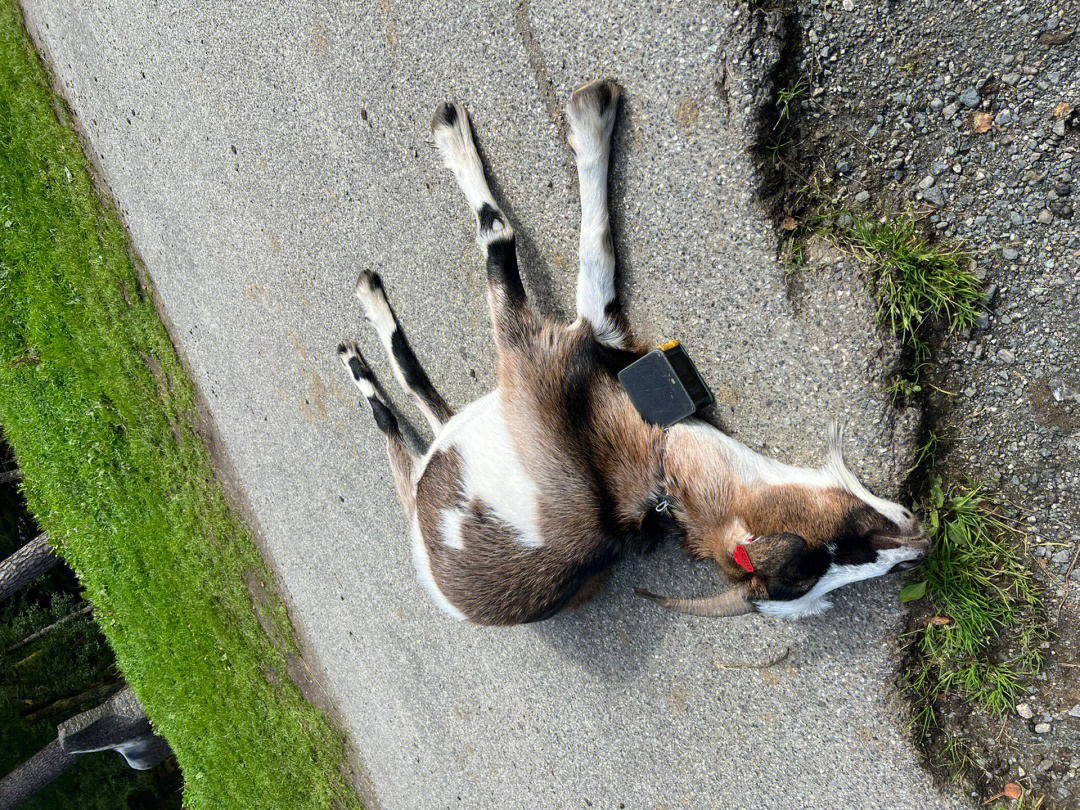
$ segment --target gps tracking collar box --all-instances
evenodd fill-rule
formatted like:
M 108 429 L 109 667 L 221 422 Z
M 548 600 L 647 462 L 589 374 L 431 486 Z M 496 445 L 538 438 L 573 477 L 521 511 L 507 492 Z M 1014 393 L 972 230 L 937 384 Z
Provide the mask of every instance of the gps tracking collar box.
M 693 414 L 699 409 L 712 403 L 714 398 L 678 341 L 670 341 L 654 349 L 619 372 L 618 378 L 635 408 L 646 421 L 661 426 L 671 425 Z

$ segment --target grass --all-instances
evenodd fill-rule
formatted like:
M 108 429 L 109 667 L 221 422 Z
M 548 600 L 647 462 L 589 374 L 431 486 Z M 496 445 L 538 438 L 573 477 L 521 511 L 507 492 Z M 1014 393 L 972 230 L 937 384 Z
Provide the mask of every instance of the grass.
M 875 293 L 878 321 L 897 336 L 906 358 L 906 369 L 888 390 L 894 401 L 920 391 L 922 373 L 930 359 L 929 331 L 934 324 L 941 324 L 950 332 L 972 328 L 983 304 L 981 282 L 970 272 L 968 257 L 958 248 L 932 243 L 918 232 L 914 216 L 908 213 L 874 217 L 847 210 L 834 210 L 809 216 L 800 226 L 803 232 L 825 237 L 846 248 L 868 264 Z
M 59 542 L 59 550 L 77 572 L 120 667 L 151 718 L 173 747 L 186 778 L 185 805 L 194 808 L 297 808 L 356 807 L 356 798 L 339 771 L 345 755 L 340 735 L 305 700 L 286 675 L 287 657 L 295 652 L 284 608 L 276 599 L 260 606 L 261 625 L 244 580 L 271 582 L 249 533 L 231 512 L 195 428 L 196 397 L 136 269 L 124 231 L 111 208 L 96 196 L 77 136 L 67 125 L 64 104 L 51 92 L 45 72 L 25 32 L 17 2 L 0 0 L 0 422 L 23 472 L 23 490 L 32 514 Z
M 982 302 L 981 284 L 966 267 L 967 259 L 959 249 L 933 244 L 917 233 L 913 215 L 904 214 L 877 219 L 847 212 L 847 218 L 829 217 L 828 233 L 868 263 L 877 292 L 877 312 L 879 320 L 896 334 L 902 345 L 911 351 L 916 362 L 925 362 L 929 357 L 929 349 L 924 336 L 926 328 L 933 319 L 941 319 L 949 330 L 959 331 L 973 326 Z
M 790 105 L 805 94 L 809 84 L 801 77 L 799 77 L 778 91 L 775 103 L 776 113 L 773 129 L 785 127 L 792 117 Z
M 944 491 L 938 477 L 931 484 L 926 524 L 933 548 L 920 567 L 923 578 L 909 584 L 901 594 L 926 599 L 933 618 L 909 636 L 912 656 L 903 680 L 914 702 L 913 727 L 923 741 L 940 730 L 938 711 L 941 700 L 954 694 L 982 709 L 998 715 L 1013 708 L 1020 690 L 1020 678 L 1037 674 L 1042 662 L 1041 643 L 1048 638 L 1038 592 L 1015 544 L 1015 530 L 996 504 L 974 488 L 955 484 Z M 966 770 L 967 754 L 963 739 L 947 734 L 942 756 L 955 774 Z

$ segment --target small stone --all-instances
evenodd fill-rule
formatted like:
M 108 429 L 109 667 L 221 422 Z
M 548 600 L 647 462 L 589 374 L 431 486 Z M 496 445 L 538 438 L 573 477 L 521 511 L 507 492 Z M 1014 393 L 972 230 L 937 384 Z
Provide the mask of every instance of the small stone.
M 843 10 L 849 12 L 853 11 L 855 7 L 853 0 L 842 0 L 842 6 Z
M 1052 128 L 1052 132 L 1056 135 L 1060 137 L 1064 136 L 1065 132 L 1065 123 L 1064 119 L 1056 121 Z
M 1044 209 L 1039 212 L 1037 217 L 1038 221 L 1043 224 L 1050 224 L 1053 220 L 1053 215 L 1049 209 Z
M 1017 259 L 1019 254 L 1015 249 L 1009 247 L 1002 249 L 1002 255 L 1005 260 L 1009 261 L 1013 261 Z
M 844 160 L 841 160 L 836 162 L 836 172 L 839 174 L 844 174 L 848 173 L 850 169 L 850 165 L 848 161 Z
M 1015 353 L 1008 349 L 1000 349 L 997 355 L 998 359 L 1004 363 L 1011 364 L 1015 361 Z
M 1070 218 L 1073 212 L 1072 207 L 1064 200 L 1060 199 L 1051 201 L 1048 206 L 1054 215 L 1066 218 Z
M 1071 557 L 1070 550 L 1064 549 L 1053 554 L 1051 558 L 1051 562 L 1056 565 L 1062 565 L 1068 562 Z
M 1035 715 L 1029 704 L 1025 703 L 1021 703 L 1016 706 L 1016 712 L 1022 719 L 1030 719 Z
M 950 118 L 955 115 L 958 110 L 958 106 L 955 102 L 947 105 L 942 109 L 942 115 L 947 118 Z
M 932 175 L 926 175 L 919 183 L 919 188 L 923 190 L 931 188 L 935 183 L 935 177 Z
M 936 188 L 929 188 L 922 192 L 922 199 L 931 204 L 939 208 L 944 206 L 944 198 L 940 189 Z
M 856 204 L 863 204 L 867 202 L 870 198 L 870 194 L 867 190 L 863 190 L 858 193 L 855 197 Z
M 1040 734 L 1045 734 L 1051 732 L 1051 725 L 1048 723 L 1042 722 L 1044 723 L 1037 723 L 1034 728 L 1035 733 Z
M 1080 719 L 1080 703 L 1073 705 L 1073 707 L 1068 711 L 1068 715 L 1071 717 Z
M 970 109 L 973 109 L 979 105 L 979 95 L 975 87 L 970 86 L 959 94 L 959 102 Z
M 1007 108 L 998 112 L 994 119 L 994 123 L 999 126 L 1006 124 L 1012 121 L 1013 117 L 1013 112 Z

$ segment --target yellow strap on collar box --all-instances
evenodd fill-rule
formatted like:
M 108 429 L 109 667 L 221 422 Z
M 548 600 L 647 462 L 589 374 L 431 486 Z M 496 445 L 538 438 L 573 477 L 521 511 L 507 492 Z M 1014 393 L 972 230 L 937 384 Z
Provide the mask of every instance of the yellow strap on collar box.
M 634 406 L 646 421 L 662 426 L 674 424 L 713 402 L 713 396 L 680 344 L 674 340 L 663 344 L 619 371 L 618 378 Z

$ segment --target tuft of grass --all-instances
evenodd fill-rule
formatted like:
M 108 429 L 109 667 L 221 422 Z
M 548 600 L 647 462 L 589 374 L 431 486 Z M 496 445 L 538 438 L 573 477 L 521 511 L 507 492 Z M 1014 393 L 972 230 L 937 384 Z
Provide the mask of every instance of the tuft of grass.
M 877 291 L 878 317 L 882 323 L 889 326 L 905 347 L 912 351 L 917 362 L 925 362 L 929 356 L 929 349 L 923 336 L 925 328 L 932 319 L 941 319 L 949 330 L 958 331 L 973 326 L 982 300 L 981 284 L 967 268 L 967 258 L 960 250 L 930 243 L 916 232 L 914 217 L 908 214 L 877 219 L 849 213 L 845 224 L 836 226 L 832 232 L 835 237 L 868 262 Z
M 914 702 L 913 727 L 922 740 L 938 731 L 938 701 L 952 694 L 998 715 L 1014 707 L 1020 688 L 1019 678 L 1036 674 L 1042 665 L 1041 643 L 1048 638 L 1040 597 L 1015 543 L 1015 531 L 998 506 L 975 487 L 955 485 L 943 490 L 940 477 L 931 483 L 926 522 L 933 547 L 920 566 L 922 578 L 907 587 L 913 590 L 922 584 L 934 619 L 909 635 L 911 662 L 902 678 Z M 950 736 L 946 746 L 953 773 L 962 772 L 966 760 L 960 739 Z
M 802 77 L 798 77 L 787 86 L 778 91 L 775 103 L 776 113 L 773 129 L 786 127 L 792 119 L 790 105 L 806 94 L 809 85 Z
M 791 238 L 785 241 L 783 249 L 783 266 L 785 274 L 789 277 L 794 276 L 804 269 L 805 261 L 803 246 L 797 239 Z
M 97 197 L 76 133 L 56 119 L 66 115 L 28 38 L 16 0 L 0 0 L 0 421 L 23 474 L 22 486 L 30 510 L 78 575 L 119 666 L 153 722 L 173 747 L 186 778 L 185 803 L 190 808 L 356 808 L 358 800 L 339 770 L 345 759 L 342 739 L 321 714 L 308 704 L 287 676 L 287 657 L 296 654 L 284 606 L 274 598 L 254 606 L 244 580 L 272 582 L 247 530 L 230 511 L 207 452 L 195 431 L 196 397 L 130 254 L 126 235 L 112 208 Z
M 933 430 L 929 430 L 923 442 L 916 451 L 916 456 L 912 467 L 907 470 L 908 475 L 921 467 L 925 464 L 927 468 L 931 467 L 937 456 L 940 446 L 940 441 L 937 435 Z
M 930 348 L 926 337 L 932 323 L 942 323 L 948 331 L 957 332 L 973 326 L 982 306 L 982 284 L 969 269 L 970 262 L 961 249 L 932 243 L 918 233 L 914 217 L 910 213 L 876 218 L 845 209 L 818 214 L 808 219 L 805 226 L 809 232 L 823 236 L 847 248 L 868 264 L 875 290 L 878 320 L 896 335 L 908 359 L 906 372 L 887 390 L 894 401 L 920 391 L 921 374 L 930 359 Z

